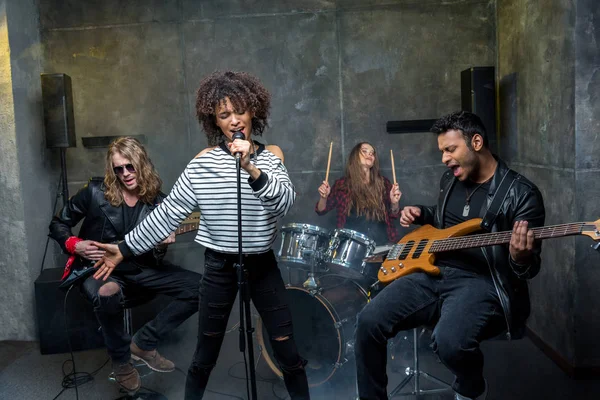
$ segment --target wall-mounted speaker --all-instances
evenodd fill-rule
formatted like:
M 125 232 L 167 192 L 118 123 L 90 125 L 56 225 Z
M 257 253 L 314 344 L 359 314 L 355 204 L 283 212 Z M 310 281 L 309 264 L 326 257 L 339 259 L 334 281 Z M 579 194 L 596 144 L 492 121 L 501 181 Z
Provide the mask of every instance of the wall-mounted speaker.
M 495 68 L 492 66 L 488 67 L 473 67 L 461 72 L 461 106 L 462 110 L 471 112 L 480 117 L 485 127 L 490 145 L 491 150 L 496 152 L 496 96 L 495 73 Z
M 71 79 L 68 75 L 61 73 L 56 73 L 52 74 L 41 74 L 42 94 L 42 99 L 44 115 L 44 122 L 46 138 L 46 146 L 49 148 L 61 148 L 76 147 L 76 141 L 72 94 Z

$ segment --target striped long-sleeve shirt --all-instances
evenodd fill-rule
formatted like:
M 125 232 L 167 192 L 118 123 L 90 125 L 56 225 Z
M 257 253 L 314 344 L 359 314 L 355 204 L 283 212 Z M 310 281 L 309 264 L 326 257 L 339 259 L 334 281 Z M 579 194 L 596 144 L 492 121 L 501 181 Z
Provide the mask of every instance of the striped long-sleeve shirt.
M 124 238 L 127 246 L 136 255 L 147 251 L 169 236 L 196 207 L 200 207 L 201 217 L 195 241 L 208 248 L 225 253 L 238 253 L 237 192 L 237 178 L 236 163 L 227 147 L 223 144 L 190 161 L 169 194 L 158 207 Z M 262 171 L 260 177 L 253 181 L 245 170 L 241 169 L 242 237 L 242 249 L 245 254 L 266 252 L 270 249 L 277 232 L 277 221 L 285 215 L 291 207 L 295 199 L 295 192 L 285 167 L 280 159 L 260 144 L 250 161 Z

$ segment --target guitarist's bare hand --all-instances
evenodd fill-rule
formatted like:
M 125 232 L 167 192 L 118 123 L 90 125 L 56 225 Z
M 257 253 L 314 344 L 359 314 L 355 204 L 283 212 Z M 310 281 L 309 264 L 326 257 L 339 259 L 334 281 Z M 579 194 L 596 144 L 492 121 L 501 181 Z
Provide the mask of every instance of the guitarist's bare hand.
M 528 264 L 533 249 L 534 239 L 534 234 L 533 230 L 528 230 L 528 221 L 516 221 L 513 227 L 509 249 L 512 260 L 518 264 Z
M 101 259 L 105 252 L 105 251 L 101 249 L 94 245 L 92 241 L 88 240 L 84 240 L 79 242 L 75 246 L 75 253 L 79 256 L 85 259 L 96 261 Z
M 157 248 L 162 250 L 166 249 L 166 248 L 168 245 L 176 242 L 176 236 L 175 232 L 173 232 L 164 240 L 159 244 L 155 246 Z
M 104 282 L 111 275 L 116 266 L 124 259 L 117 245 L 115 244 L 106 244 L 95 242 L 92 243 L 100 248 L 104 249 L 106 252 L 104 256 L 100 260 L 95 263 L 94 267 L 98 269 L 93 276 L 96 279 L 102 279 Z
M 413 222 L 414 224 L 415 219 L 421 215 L 421 210 L 419 207 L 413 206 L 407 206 L 402 209 L 400 219 L 400 225 L 404 227 L 409 227 Z

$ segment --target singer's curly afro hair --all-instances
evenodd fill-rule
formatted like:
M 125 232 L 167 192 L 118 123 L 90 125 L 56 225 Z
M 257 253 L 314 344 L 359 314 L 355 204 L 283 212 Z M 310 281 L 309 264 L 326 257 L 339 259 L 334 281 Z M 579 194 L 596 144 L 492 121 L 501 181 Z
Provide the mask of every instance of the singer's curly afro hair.
M 216 124 L 216 118 L 215 111 L 218 105 L 223 104 L 226 98 L 229 99 L 236 112 L 242 113 L 246 111 L 254 113 L 252 120 L 252 134 L 260 136 L 266 127 L 270 106 L 270 94 L 257 78 L 247 73 L 227 71 L 226 72 L 216 71 L 201 81 L 196 97 L 196 112 L 198 120 L 205 131 L 208 139 L 208 145 L 213 146 L 217 145 L 226 138 Z

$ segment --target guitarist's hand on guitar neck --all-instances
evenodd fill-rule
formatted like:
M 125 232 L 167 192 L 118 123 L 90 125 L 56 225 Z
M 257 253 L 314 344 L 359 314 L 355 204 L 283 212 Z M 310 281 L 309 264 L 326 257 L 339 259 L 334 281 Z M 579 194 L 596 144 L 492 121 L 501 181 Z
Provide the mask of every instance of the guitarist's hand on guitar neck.
M 402 209 L 400 219 L 400 225 L 407 228 L 414 223 L 415 219 L 421 215 L 421 208 L 414 206 L 407 206 Z
M 529 264 L 531 254 L 533 249 L 534 239 L 534 230 L 528 230 L 528 221 L 516 221 L 513 227 L 509 248 L 510 256 L 515 264 L 525 265 Z
M 75 246 L 75 254 L 82 258 L 89 260 L 96 261 L 100 260 L 104 254 L 106 252 L 95 245 L 94 245 L 92 241 L 88 240 L 84 240 L 78 242 Z
M 91 242 L 96 246 L 100 248 L 105 250 L 106 252 L 102 258 L 93 265 L 97 270 L 93 276 L 96 279 L 102 279 L 104 282 L 110 276 L 117 265 L 123 261 L 123 256 L 119 250 L 118 245 L 114 244 L 105 244 L 97 242 Z
M 176 242 L 176 234 L 177 233 L 173 232 L 164 240 L 159 244 L 155 246 L 157 249 L 162 250 L 166 250 L 167 246 Z

